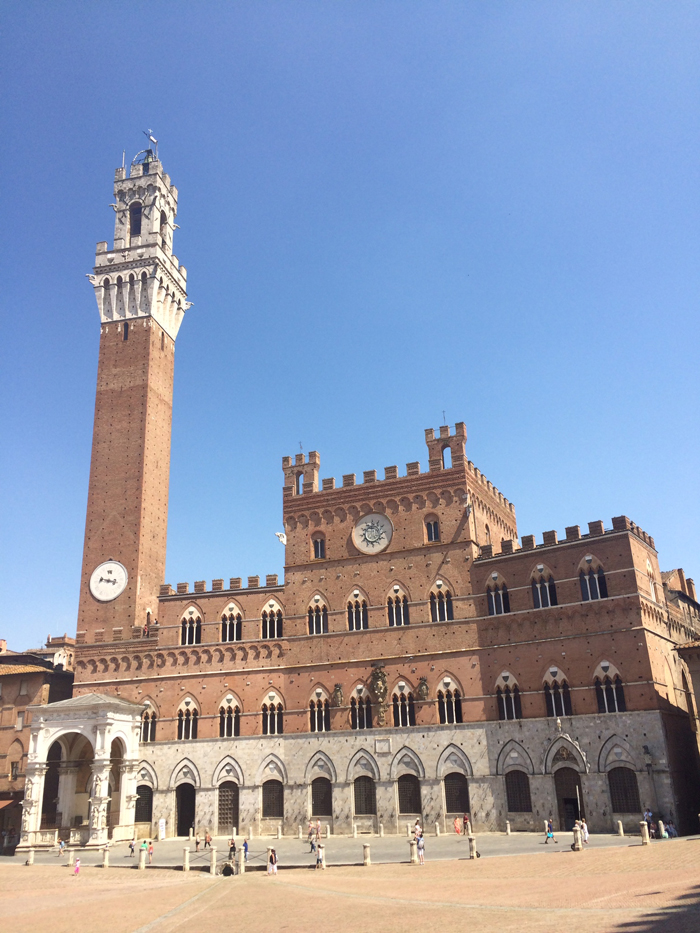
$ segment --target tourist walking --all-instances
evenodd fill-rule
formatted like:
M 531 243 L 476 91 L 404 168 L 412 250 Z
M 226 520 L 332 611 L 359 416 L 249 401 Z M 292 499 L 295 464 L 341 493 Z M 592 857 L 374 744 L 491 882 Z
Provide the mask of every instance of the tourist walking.
M 456 834 L 461 835 L 461 822 L 459 817 L 455 817 L 453 824 L 454 826 L 454 830 Z
M 584 817 L 581 821 L 582 840 L 584 844 L 588 844 L 589 840 L 589 832 L 586 820 Z
M 229 845 L 229 860 L 234 859 L 236 855 L 236 846 L 235 839 L 231 838 Z
M 277 875 L 277 857 L 275 849 L 271 847 L 268 862 L 268 867 L 267 871 L 268 875 L 272 874 Z
M 417 839 L 417 853 L 418 851 L 419 864 L 424 865 L 425 863 L 425 841 L 422 833 Z
M 200 839 L 198 833 L 197 833 L 195 837 L 195 851 L 199 853 L 200 847 Z
M 80 859 L 78 856 L 75 861 L 74 876 L 78 877 L 80 870 Z
M 208 830 L 205 834 L 205 837 L 204 848 L 211 847 L 212 837 Z
M 322 869 L 323 867 L 323 858 L 322 847 L 320 844 L 320 842 L 316 848 L 316 859 L 315 870 Z
M 153 841 L 149 839 L 148 848 L 148 858 L 149 864 L 152 864 L 154 850 Z
M 248 858 L 248 851 L 249 847 L 247 839 L 244 839 L 243 846 L 244 857 L 244 861 L 247 862 Z
M 65 842 L 63 839 L 59 839 L 58 846 L 59 848 L 58 857 L 61 857 L 64 851 L 65 847 Z
M 553 822 L 551 816 L 547 822 L 546 835 L 545 844 L 549 843 L 550 839 L 555 843 L 559 843 L 554 837 Z
M 135 838 L 132 838 L 129 843 L 129 853 L 130 857 L 134 857 L 135 847 Z
M 468 835 L 469 825 L 469 814 L 464 812 L 463 819 L 463 831 L 464 835 Z

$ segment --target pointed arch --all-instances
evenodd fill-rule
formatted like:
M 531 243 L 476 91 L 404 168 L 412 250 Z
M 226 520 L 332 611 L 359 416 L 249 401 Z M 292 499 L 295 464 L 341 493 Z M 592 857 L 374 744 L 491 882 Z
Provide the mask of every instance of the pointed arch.
M 420 779 L 425 779 L 425 770 L 420 756 L 409 747 L 404 745 L 395 755 L 390 766 L 390 776 L 393 781 L 404 774 L 411 774 L 415 775 Z
M 543 760 L 543 773 L 553 773 L 563 766 L 572 768 L 582 774 L 588 773 L 588 767 L 585 755 L 577 744 L 569 736 L 563 735 L 556 738 L 545 753 Z
M 436 779 L 441 780 L 444 778 L 445 774 L 456 771 L 461 771 L 465 776 L 470 777 L 473 775 L 473 769 L 469 758 L 463 750 L 454 744 L 449 744 L 441 753 L 438 759 L 436 770 Z
M 310 784 L 314 777 L 323 777 L 327 778 L 333 783 L 337 783 L 337 772 L 334 763 L 326 753 L 321 751 L 317 751 L 312 756 L 306 766 L 304 780 L 305 784 Z
M 351 783 L 358 777 L 371 777 L 376 781 L 380 781 L 380 770 L 374 757 L 368 750 L 360 750 L 351 757 L 346 774 L 346 782 Z
M 597 766 L 600 773 L 606 772 L 618 764 L 631 766 L 634 771 L 642 770 L 632 747 L 628 740 L 617 734 L 613 734 L 606 739 L 601 746 L 598 757 Z
M 230 755 L 226 755 L 217 765 L 213 772 L 212 785 L 215 787 L 225 781 L 234 781 L 240 785 L 245 785 L 243 772 L 237 760 Z
M 511 739 L 505 743 L 499 753 L 496 768 L 496 773 L 502 775 L 511 770 L 523 770 L 531 775 L 535 774 L 534 764 L 531 757 L 524 747 L 524 746 L 515 740 Z
M 153 766 L 148 762 L 144 760 L 141 760 L 136 768 L 137 782 L 149 784 L 154 790 L 158 790 L 158 782 L 157 773 Z
M 169 782 L 169 786 L 171 789 L 182 783 L 190 783 L 197 787 L 201 787 L 201 781 L 198 768 L 190 758 L 182 758 L 172 771 Z
M 286 768 L 281 758 L 274 753 L 270 753 L 264 758 L 257 771 L 256 778 L 256 784 L 260 785 L 266 780 L 279 780 L 284 784 L 288 783 L 288 777 Z

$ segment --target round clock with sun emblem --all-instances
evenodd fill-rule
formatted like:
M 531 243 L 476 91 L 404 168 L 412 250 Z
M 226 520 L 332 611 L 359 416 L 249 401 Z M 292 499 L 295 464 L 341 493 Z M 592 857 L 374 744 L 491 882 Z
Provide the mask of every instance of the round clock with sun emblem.
M 91 575 L 89 585 L 90 591 L 94 598 L 101 602 L 107 602 L 116 599 L 124 590 L 128 581 L 127 571 L 123 564 L 115 560 L 109 559 L 98 566 Z
M 385 514 L 373 513 L 364 516 L 357 521 L 353 530 L 353 542 L 359 551 L 365 554 L 376 554 L 386 549 L 391 541 L 393 533 L 393 526 L 390 520 Z

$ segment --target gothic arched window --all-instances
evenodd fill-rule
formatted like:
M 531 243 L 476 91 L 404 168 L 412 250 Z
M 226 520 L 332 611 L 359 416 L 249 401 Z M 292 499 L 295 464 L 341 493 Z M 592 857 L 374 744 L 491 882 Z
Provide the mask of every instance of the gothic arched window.
M 157 720 L 155 712 L 145 712 L 142 718 L 141 733 L 141 742 L 154 742 L 156 739 L 156 722 Z
M 242 640 L 242 617 L 240 613 L 229 612 L 222 615 L 221 638 L 222 642 L 234 642 Z
M 597 677 L 595 680 L 595 686 L 598 710 L 599 713 L 622 712 L 626 711 L 626 706 L 624 694 L 624 689 L 620 676 L 616 675 L 613 680 L 607 675 L 602 681 Z
M 580 581 L 582 600 L 587 601 L 607 598 L 608 594 L 605 576 L 602 567 L 595 570 L 591 569 L 580 571 Z
M 444 692 L 439 690 L 437 696 L 438 702 L 439 721 L 443 724 L 448 723 L 462 723 L 462 712 L 461 695 L 458 689 L 451 690 L 447 688 Z
M 414 701 L 412 693 L 405 694 L 402 690 L 399 694 L 395 693 L 392 697 L 393 715 L 394 726 L 415 726 L 415 710 Z
M 502 688 L 499 686 L 496 691 L 497 697 L 499 716 L 499 720 L 518 720 L 522 718 L 522 713 L 519 687 L 515 685 L 511 688 L 507 685 Z
M 509 613 L 510 611 L 509 596 L 506 585 L 502 584 L 501 586 L 495 585 L 488 587 L 487 591 L 488 605 L 488 615 L 494 615 Z
M 272 702 L 269 704 L 263 704 L 262 709 L 262 734 L 266 735 L 283 734 L 283 707 L 281 703 L 276 704 Z
M 570 690 L 567 681 L 562 679 L 561 684 L 558 680 L 554 680 L 550 683 L 545 683 L 544 690 L 547 713 L 547 717 L 571 716 L 572 712 Z
M 311 700 L 309 705 L 310 721 L 310 732 L 329 732 L 331 728 L 330 715 L 330 704 L 328 700 L 317 699 L 316 701 Z
M 436 519 L 429 519 L 425 521 L 426 537 L 428 543 L 437 542 L 440 540 L 439 527 L 439 521 Z
M 430 598 L 430 609 L 432 622 L 453 620 L 453 605 L 450 591 L 440 588 L 437 593 L 431 591 Z
M 270 640 L 282 637 L 283 629 L 283 616 L 281 610 L 272 609 L 263 611 L 262 616 L 262 640 Z
M 553 577 L 550 575 L 547 580 L 542 575 L 537 579 L 533 579 L 531 583 L 533 601 L 533 605 L 535 609 L 557 606 L 557 599 L 556 586 Z
M 368 609 L 366 601 L 363 599 L 361 603 L 357 597 L 354 601 L 350 601 L 347 606 L 348 628 L 351 631 L 368 630 Z
M 410 621 L 409 616 L 409 603 L 406 596 L 397 595 L 388 597 L 387 604 L 388 623 L 390 627 L 397 626 L 408 625 Z
M 308 609 L 308 634 L 312 635 L 317 634 L 328 633 L 328 612 L 325 604 L 321 605 L 318 604 Z
M 181 625 L 181 645 L 201 644 L 201 618 L 193 614 L 182 617 Z
M 178 740 L 188 740 L 197 738 L 198 713 L 196 709 L 191 710 L 187 708 L 178 710 L 178 729 L 177 736 Z
M 371 702 L 369 697 L 364 698 L 360 697 L 356 700 L 353 696 L 350 701 L 351 728 L 354 730 L 360 730 L 372 728 L 372 713 Z
M 220 737 L 236 737 L 240 735 L 240 709 L 237 704 L 234 708 L 229 704 L 219 708 L 219 723 Z

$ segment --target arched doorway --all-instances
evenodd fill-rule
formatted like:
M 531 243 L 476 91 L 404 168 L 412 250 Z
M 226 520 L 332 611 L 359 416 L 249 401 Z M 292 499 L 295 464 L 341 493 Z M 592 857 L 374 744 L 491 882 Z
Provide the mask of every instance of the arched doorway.
M 323 816 L 329 817 L 333 816 L 332 795 L 332 785 L 329 779 L 322 777 L 317 777 L 312 782 L 312 816 L 319 817 Z
M 572 768 L 562 767 L 555 772 L 554 778 L 558 809 L 560 830 L 569 830 L 573 829 L 575 821 L 585 817 L 585 813 L 579 773 Z
M 184 783 L 177 786 L 176 791 L 176 812 L 177 836 L 188 836 L 190 829 L 195 825 L 195 786 L 189 783 Z
M 218 831 L 220 835 L 230 835 L 239 824 L 239 787 L 235 782 L 227 781 L 218 786 Z
M 153 790 L 150 785 L 141 784 L 136 787 L 137 794 L 137 798 L 135 806 L 135 823 L 149 824 L 148 832 L 150 833 L 150 825 L 152 821 Z

